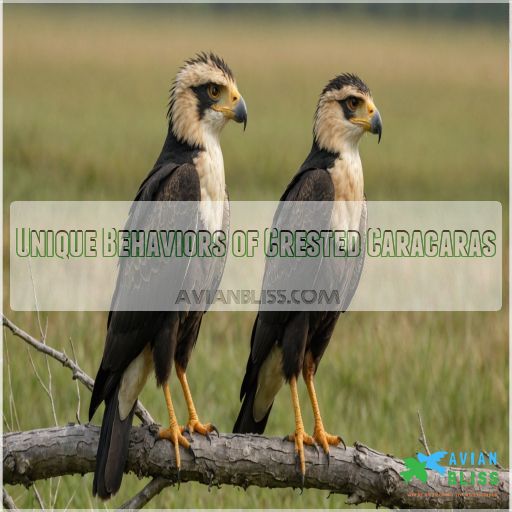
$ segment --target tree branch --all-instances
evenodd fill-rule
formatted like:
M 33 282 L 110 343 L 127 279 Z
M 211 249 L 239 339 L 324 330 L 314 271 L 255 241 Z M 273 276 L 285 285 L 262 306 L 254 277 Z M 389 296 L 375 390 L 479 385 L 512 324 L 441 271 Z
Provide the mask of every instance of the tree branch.
M 174 481 L 159 477 L 155 477 L 138 493 L 133 497 L 124 503 L 119 509 L 126 509 L 131 510 L 143 508 L 151 499 L 160 493 L 165 488 L 174 484 Z
M 83 384 L 91 391 L 95 381 L 86 373 L 82 370 L 78 364 L 72 360 L 65 354 L 38 340 L 17 326 L 2 314 L 2 319 L 3 325 L 7 327 L 13 334 L 27 343 L 32 347 L 42 353 L 58 361 L 65 367 L 71 370 L 73 375 L 73 379 L 79 381 Z M 144 425 L 154 424 L 154 421 L 148 411 L 142 405 L 138 400 L 135 412 Z
M 3 491 L 3 506 L 5 509 L 12 510 L 17 510 L 17 508 L 12 498 L 7 492 L 4 488 Z
M 419 422 L 420 432 L 419 442 L 422 444 L 426 452 L 426 455 L 431 455 L 430 449 L 429 448 L 424 430 L 423 424 L 420 412 L 418 409 L 417 413 Z
M 315 488 L 348 495 L 347 503 L 354 505 L 367 502 L 390 507 L 413 508 L 433 507 L 438 508 L 507 508 L 509 497 L 509 472 L 498 470 L 499 485 L 473 486 L 466 488 L 448 485 L 446 478 L 429 470 L 426 483 L 414 479 L 408 484 L 399 476 L 406 468 L 401 460 L 389 455 L 385 455 L 356 442 L 354 449 L 331 448 L 331 455 L 328 461 L 323 452 L 308 447 L 305 488 Z M 231 434 L 212 437 L 210 441 L 201 436 L 193 436 L 193 452 L 183 452 L 180 482 L 196 481 L 209 486 L 227 484 L 246 488 L 251 485 L 271 488 L 298 487 L 302 484 L 297 468 L 293 443 L 264 437 Z M 4 483 L 33 485 L 35 481 L 70 474 L 84 474 L 94 471 L 99 428 L 91 425 L 68 426 L 5 434 L 3 440 L 4 468 Z M 134 472 L 140 477 L 152 477 L 151 481 L 121 508 L 141 508 L 166 487 L 177 482 L 174 453 L 169 442 L 157 439 L 158 428 L 142 405 L 138 403 L 136 413 L 146 426 L 132 428 L 126 472 Z M 81 382 L 90 390 L 93 386 L 93 380 L 72 360 L 65 354 L 32 337 L 2 315 L 3 324 L 16 336 L 47 356 L 54 358 L 73 372 L 73 379 Z M 421 419 L 419 415 L 421 440 L 428 454 L 428 449 Z M 16 506 L 4 489 L 4 507 Z M 468 471 L 461 470 L 467 482 L 470 477 Z
M 389 455 L 385 455 L 358 443 L 352 448 L 331 448 L 329 465 L 324 453 L 311 447 L 306 448 L 307 465 L 304 486 L 349 495 L 348 504 L 370 502 L 389 507 L 412 508 L 494 508 L 509 508 L 509 472 L 498 470 L 499 486 L 473 486 L 465 488 L 448 485 L 445 477 L 428 470 L 428 480 L 424 483 L 416 479 L 407 484 L 399 475 L 406 468 L 401 460 Z M 271 488 L 300 487 L 301 481 L 297 468 L 293 443 L 274 438 L 234 434 L 225 434 L 208 439 L 194 434 L 192 446 L 195 455 L 182 450 L 181 482 L 195 481 L 208 485 L 228 484 L 246 488 L 251 485 Z M 37 480 L 69 474 L 86 474 L 94 470 L 99 428 L 90 424 L 4 434 L 3 457 L 4 483 L 29 485 Z M 140 477 L 151 477 L 156 479 L 146 487 L 148 499 L 165 486 L 176 482 L 174 451 L 167 440 L 157 440 L 158 426 L 133 427 L 126 470 L 133 472 Z M 134 497 L 142 505 L 146 496 Z M 462 469 L 468 480 L 470 472 Z

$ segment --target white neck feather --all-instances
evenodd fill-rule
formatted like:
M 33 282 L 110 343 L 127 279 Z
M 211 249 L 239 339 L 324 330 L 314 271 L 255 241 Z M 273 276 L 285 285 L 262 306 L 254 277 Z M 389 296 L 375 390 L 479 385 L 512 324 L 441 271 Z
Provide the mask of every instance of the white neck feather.
M 206 131 L 203 134 L 203 150 L 200 151 L 194 161 L 199 176 L 201 191 L 201 201 L 200 210 L 202 219 L 207 230 L 214 231 L 222 228 L 223 208 L 223 202 L 225 198 L 225 178 L 223 157 L 219 137 L 220 132 L 212 131 Z
M 358 146 L 352 145 L 348 145 L 335 161 L 333 166 L 329 170 L 333 182 L 336 202 L 334 206 L 331 221 L 335 229 L 348 230 L 357 230 L 359 226 L 362 202 L 364 199 L 364 184 L 363 171 Z

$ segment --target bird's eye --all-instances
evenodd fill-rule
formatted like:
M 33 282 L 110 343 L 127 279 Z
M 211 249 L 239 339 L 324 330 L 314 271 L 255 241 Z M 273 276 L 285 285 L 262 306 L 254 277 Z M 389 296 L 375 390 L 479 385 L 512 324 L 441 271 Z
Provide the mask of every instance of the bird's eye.
M 208 87 L 208 93 L 211 99 L 215 100 L 219 98 L 220 96 L 220 88 L 218 85 L 214 84 L 210 84 Z
M 347 99 L 347 104 L 349 108 L 351 111 L 355 111 L 358 106 L 360 101 L 359 98 L 352 96 Z

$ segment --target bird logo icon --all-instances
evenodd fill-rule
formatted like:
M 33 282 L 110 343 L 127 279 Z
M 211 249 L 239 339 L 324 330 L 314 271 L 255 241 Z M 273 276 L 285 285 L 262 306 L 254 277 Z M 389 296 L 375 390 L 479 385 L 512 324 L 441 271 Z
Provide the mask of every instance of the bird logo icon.
M 439 464 L 439 463 L 444 457 L 448 452 L 446 451 L 438 451 L 430 455 L 426 455 L 420 452 L 417 455 L 418 460 L 423 463 L 424 461 L 426 464 L 426 468 L 437 472 L 441 475 L 445 475 L 447 469 Z
M 423 482 L 427 482 L 427 469 L 433 470 L 442 475 L 446 474 L 446 468 L 440 465 L 439 463 L 448 452 L 444 451 L 439 451 L 429 455 L 426 455 L 420 452 L 417 454 L 417 458 L 411 457 L 403 459 L 408 470 L 399 473 L 405 481 L 409 483 L 414 477 Z
M 408 469 L 400 473 L 400 474 L 405 481 L 409 483 L 414 477 L 423 482 L 427 481 L 426 463 L 418 461 L 415 457 L 404 458 L 404 463 Z

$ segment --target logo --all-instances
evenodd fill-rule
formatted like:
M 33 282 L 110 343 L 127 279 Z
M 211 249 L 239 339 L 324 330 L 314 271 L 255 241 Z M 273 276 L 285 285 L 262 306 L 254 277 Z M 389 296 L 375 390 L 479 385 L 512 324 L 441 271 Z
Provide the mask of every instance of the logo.
M 457 486 L 491 485 L 496 486 L 499 484 L 499 476 L 497 471 L 482 467 L 483 466 L 496 466 L 498 463 L 497 452 L 458 452 L 439 451 L 428 455 L 420 452 L 414 457 L 405 458 L 404 462 L 407 469 L 400 474 L 405 481 L 409 483 L 414 479 L 426 483 L 428 479 L 428 474 L 427 469 L 433 471 L 446 478 L 448 485 Z

